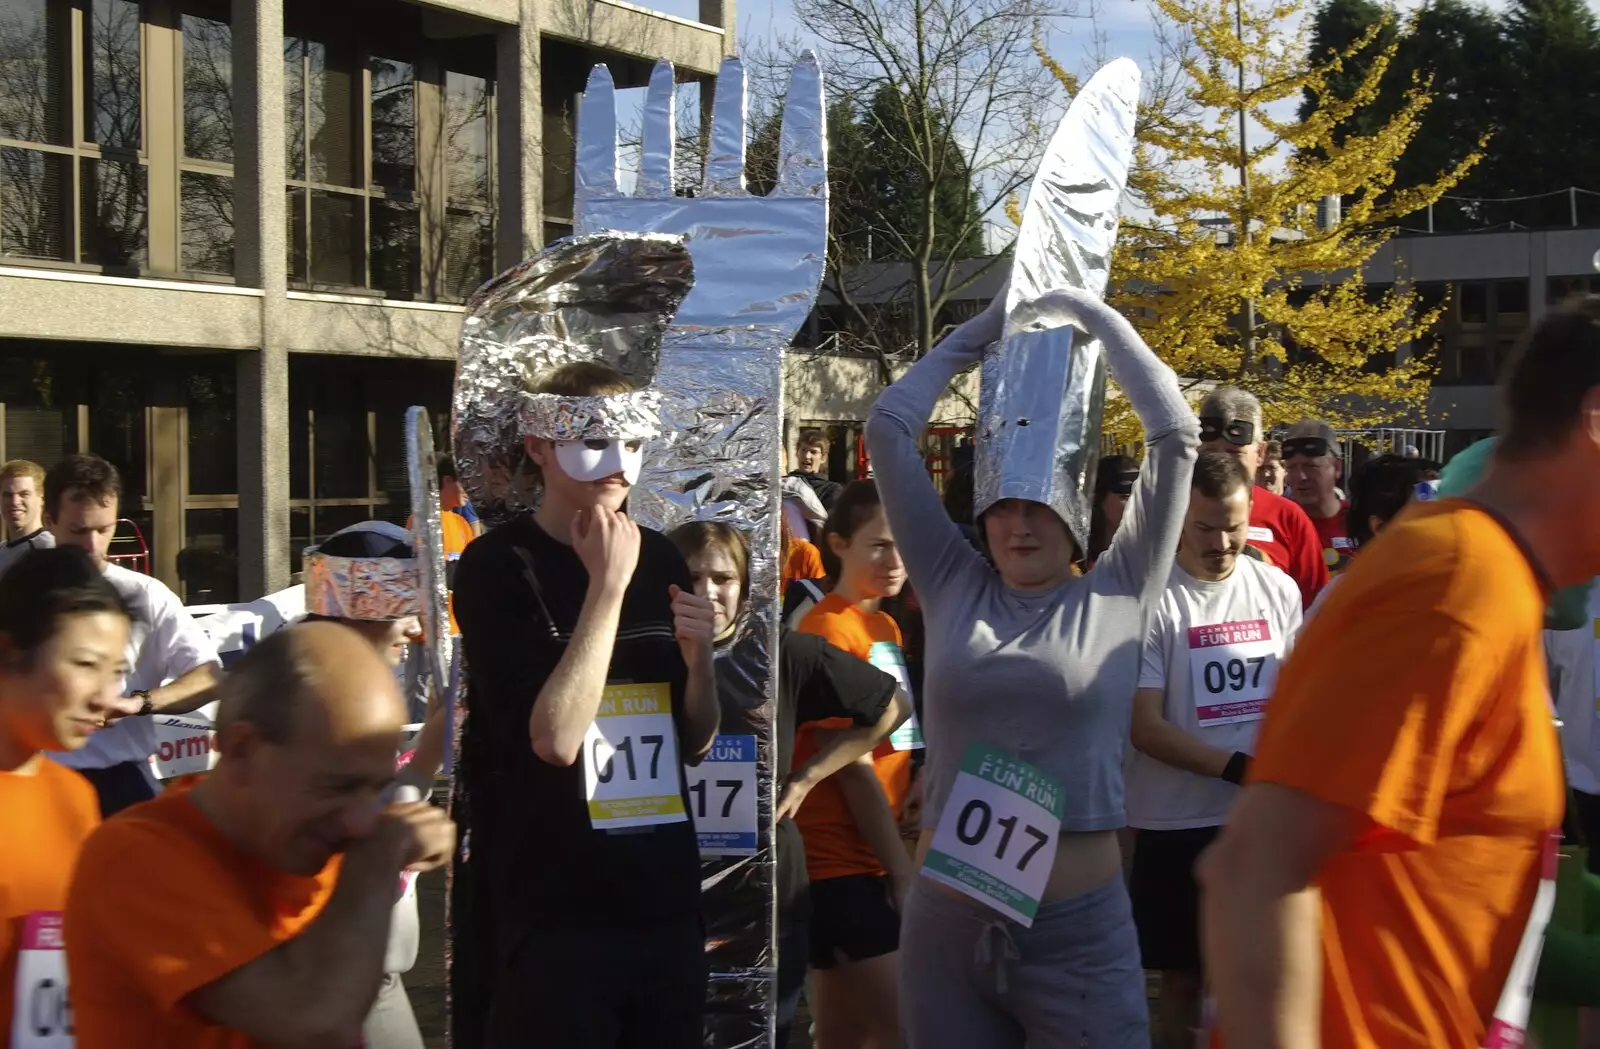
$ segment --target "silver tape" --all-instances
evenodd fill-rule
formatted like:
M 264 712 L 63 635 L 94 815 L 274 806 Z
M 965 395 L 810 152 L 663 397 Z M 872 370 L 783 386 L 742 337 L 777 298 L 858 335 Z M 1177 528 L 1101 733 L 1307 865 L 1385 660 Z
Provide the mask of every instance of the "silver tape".
M 1001 499 L 1016 498 L 1047 504 L 1061 517 L 1081 549 L 1086 550 L 1105 389 L 1105 361 L 1100 345 L 1072 325 L 1070 315 L 1044 307 L 1040 301 L 1053 289 L 1076 288 L 1102 295 L 1108 278 L 1132 148 L 1140 75 L 1133 61 L 1119 58 L 1098 71 L 1075 97 L 1052 138 L 1029 193 L 1013 261 L 1004 338 L 984 353 L 975 470 L 975 511 L 980 514 Z
M 745 530 L 751 539 L 749 609 L 732 649 L 718 660 L 719 694 L 757 734 L 761 831 L 755 858 L 706 861 L 703 883 L 711 972 L 705 1044 L 722 1048 L 770 1045 L 774 1005 L 773 710 L 778 605 L 782 354 L 812 309 L 822 276 L 827 230 L 827 178 L 822 79 L 816 58 L 808 54 L 793 68 L 783 110 L 777 183 L 768 197 L 751 196 L 743 183 L 747 132 L 745 71 L 737 59 L 725 59 L 716 83 L 705 170 L 696 197 L 673 195 L 672 65 L 658 62 L 647 92 L 638 189 L 630 198 L 617 190 L 617 121 L 612 80 L 604 65 L 595 67 L 579 107 L 576 183 L 578 230 L 618 229 L 682 235 L 693 258 L 694 286 L 666 331 L 651 387 L 661 395 L 662 438 L 648 445 L 644 471 L 628 505 L 638 523 L 665 531 L 690 520 L 719 520 Z
M 681 237 L 607 232 L 560 241 L 490 281 L 471 298 L 463 325 L 453 398 L 454 451 L 459 480 L 478 514 L 491 523 L 537 506 L 538 484 L 521 442 L 522 394 L 540 372 L 580 359 L 607 364 L 643 387 L 657 370 L 663 333 L 694 281 L 690 255 Z
M 552 394 L 523 394 L 520 420 L 522 434 L 557 441 L 653 439 L 660 433 L 659 394 L 649 389 L 623 394 L 575 397 Z

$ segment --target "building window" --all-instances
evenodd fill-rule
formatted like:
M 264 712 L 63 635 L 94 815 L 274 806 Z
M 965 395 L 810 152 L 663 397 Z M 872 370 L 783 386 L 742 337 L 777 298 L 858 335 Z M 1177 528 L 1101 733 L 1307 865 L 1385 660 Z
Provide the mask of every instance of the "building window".
M 205 12 L 181 14 L 181 76 L 183 132 L 179 180 L 181 243 L 181 267 L 186 273 L 230 276 L 234 274 L 233 95 L 232 32 L 223 12 Z
M 149 187 L 143 123 L 143 47 L 139 5 L 133 0 L 0 0 L 0 256 L 101 267 L 112 272 L 137 272 L 147 264 Z M 73 51 L 73 38 L 82 39 L 81 51 Z
M 1418 347 L 1432 351 L 1439 366 L 1434 385 L 1493 385 L 1516 345 L 1529 326 L 1529 291 L 1526 279 L 1491 281 L 1465 281 L 1453 286 L 1440 283 L 1423 283 L 1416 285 L 1421 309 L 1444 305 L 1444 313 Z
M 1548 279 L 1548 302 L 1551 308 L 1558 308 L 1569 299 L 1576 296 L 1590 294 L 1600 294 L 1600 277 L 1592 276 L 1557 276 Z
M 389 44 L 379 49 L 334 31 L 324 34 L 330 39 L 290 38 L 285 47 L 290 277 L 295 286 L 308 289 L 367 290 L 395 299 L 462 300 L 492 274 L 494 239 L 493 78 L 457 72 Z

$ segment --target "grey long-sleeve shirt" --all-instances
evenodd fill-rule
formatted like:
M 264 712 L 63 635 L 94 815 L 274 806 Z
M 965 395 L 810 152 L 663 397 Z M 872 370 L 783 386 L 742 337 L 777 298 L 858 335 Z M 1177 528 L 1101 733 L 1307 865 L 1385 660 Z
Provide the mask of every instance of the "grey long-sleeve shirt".
M 1113 310 L 1086 302 L 1079 311 L 1107 348 L 1108 367 L 1144 425 L 1149 450 L 1114 542 L 1087 575 L 1070 579 L 1048 593 L 1022 593 L 1008 588 L 947 517 L 919 451 L 917 439 L 951 378 L 977 358 L 972 336 L 959 329 L 880 395 L 865 429 L 875 476 L 896 541 L 923 608 L 926 632 L 923 721 L 927 748 L 923 825 L 935 828 L 969 742 L 988 744 L 1035 766 L 1058 781 L 1064 800 L 1063 832 L 1099 831 L 1124 825 L 1123 761 L 1147 608 L 1165 587 L 1179 538 L 1198 442 L 1198 424 L 1172 373 Z

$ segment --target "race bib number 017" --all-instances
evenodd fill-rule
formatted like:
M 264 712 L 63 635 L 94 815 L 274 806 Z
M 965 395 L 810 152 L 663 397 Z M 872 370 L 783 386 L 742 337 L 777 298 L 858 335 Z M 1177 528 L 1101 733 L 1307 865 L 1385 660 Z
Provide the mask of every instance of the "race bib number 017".
M 1273 639 L 1270 624 L 1265 620 L 1254 620 L 1188 628 L 1188 644 L 1198 727 L 1206 727 L 1261 720 L 1275 681 L 1281 642 Z
M 685 769 L 690 807 L 693 813 L 701 856 L 754 856 L 757 845 L 757 741 L 754 735 L 718 735 L 701 765 Z
M 607 685 L 597 715 L 585 736 L 582 755 L 587 803 L 593 829 L 612 830 L 687 821 L 680 789 L 680 761 L 672 716 L 670 687 L 664 683 Z
M 869 650 L 868 661 L 879 670 L 894 677 L 909 699 L 914 697 L 903 652 L 898 645 L 888 642 L 874 642 Z M 914 712 L 888 737 L 895 751 L 906 751 L 925 748 L 920 726 Z
M 24 919 L 17 965 L 11 1041 L 11 1049 L 72 1049 L 74 1042 L 72 1018 L 69 999 L 61 913 L 40 911 L 29 914 Z
M 1054 862 L 1060 831 L 1062 800 L 1059 785 L 1035 767 L 982 744 L 972 743 L 967 746 L 962 766 L 943 809 L 922 873 L 983 903 L 1014 920 L 1031 927 Z

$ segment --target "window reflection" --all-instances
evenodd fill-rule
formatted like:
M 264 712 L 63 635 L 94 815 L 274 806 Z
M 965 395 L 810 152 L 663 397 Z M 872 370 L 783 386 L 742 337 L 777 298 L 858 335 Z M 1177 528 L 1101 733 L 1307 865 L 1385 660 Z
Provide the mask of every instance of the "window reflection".
M 371 79 L 372 178 L 374 185 L 390 191 L 408 193 L 414 191 L 416 162 L 415 133 L 416 124 L 413 69 L 410 63 L 374 57 L 369 64 Z
M 21 148 L 0 147 L 0 254 L 17 257 L 60 260 L 70 258 L 70 185 L 72 157 Z
M 227 176 L 187 171 L 181 173 L 182 264 L 185 270 L 192 272 L 231 275 L 234 270 L 233 180 Z
M 228 23 L 185 13 L 182 18 L 184 138 L 184 153 L 191 158 L 231 163 L 233 156 L 232 73 L 232 32 Z
M 89 43 L 92 62 L 89 115 L 89 126 L 85 128 L 85 138 L 104 146 L 138 150 L 141 142 L 141 69 L 139 4 L 133 0 L 93 0 L 89 13 Z
M 66 6 L 43 0 L 0 0 L 0 136 L 37 143 L 66 144 L 70 127 L 67 115 L 68 23 Z
M 449 71 L 445 79 L 445 140 L 448 192 L 451 203 L 488 203 L 490 190 L 489 113 L 490 89 L 487 79 Z
M 146 170 L 142 165 L 130 162 L 85 159 L 80 162 L 82 182 L 80 193 L 84 211 L 81 224 L 83 243 L 81 249 L 84 260 L 115 268 L 137 268 L 146 262 L 146 228 L 147 206 Z

